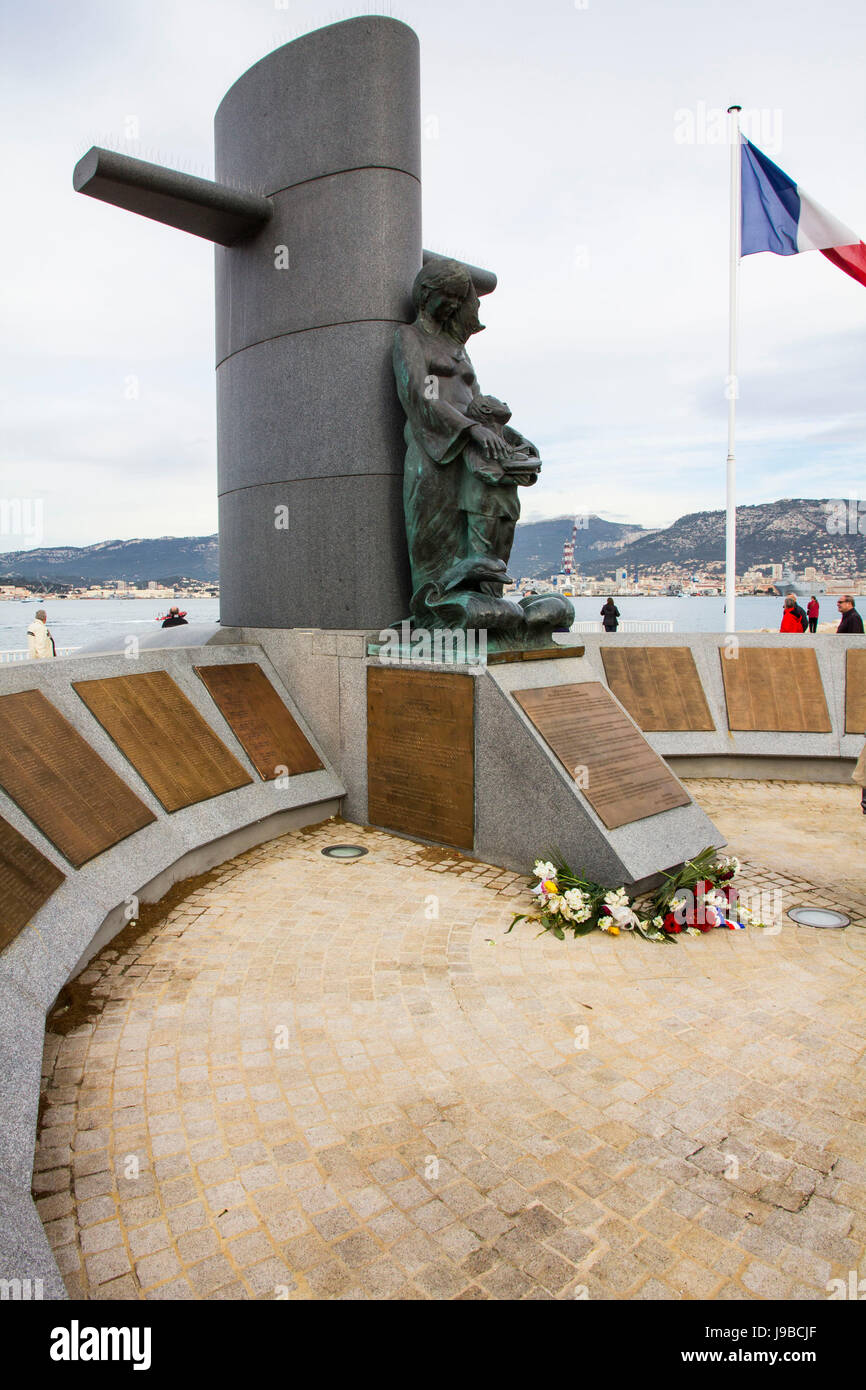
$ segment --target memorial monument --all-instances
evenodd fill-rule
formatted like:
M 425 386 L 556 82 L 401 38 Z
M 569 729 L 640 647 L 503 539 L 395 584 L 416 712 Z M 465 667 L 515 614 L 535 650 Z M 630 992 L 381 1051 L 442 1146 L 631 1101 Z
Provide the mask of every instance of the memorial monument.
M 144 903 L 158 901 L 177 880 L 218 867 L 241 851 L 338 815 L 520 871 L 557 852 L 597 884 L 639 890 L 722 838 L 663 759 L 684 754 L 800 752 L 825 761 L 860 746 L 866 700 L 866 652 L 848 649 L 842 710 L 842 647 L 816 654 L 746 636 L 735 664 L 712 636 L 621 640 L 613 651 L 552 633 L 571 624 L 570 606 L 554 594 L 518 604 L 503 593 L 522 489 L 534 486 L 543 464 L 538 449 L 511 421 L 511 407 L 479 385 L 467 349 L 495 275 L 421 250 L 418 41 L 394 19 L 369 16 L 328 26 L 269 54 L 235 82 L 216 113 L 216 180 L 199 179 L 103 150 L 91 149 L 74 171 L 79 191 L 215 242 L 222 629 L 159 633 L 159 645 L 2 668 L 0 686 L 0 1077 L 0 1280 L 44 1279 L 47 1297 L 63 1297 L 63 1286 L 30 1196 L 46 1008 Z M 490 632 L 489 661 L 372 651 L 370 637 L 403 619 L 420 629 Z
M 537 852 L 555 843 L 589 870 L 621 882 L 643 881 L 720 838 L 608 689 L 579 668 L 583 649 L 573 638 L 554 645 L 553 631 L 569 632 L 572 604 L 555 593 L 515 600 L 504 593 L 521 491 L 536 484 L 542 464 L 538 448 L 513 424 L 509 405 L 481 390 L 466 345 L 481 328 L 480 299 L 497 285 L 493 273 L 421 249 L 419 46 L 414 32 L 393 18 L 367 16 L 329 25 L 270 53 L 241 76 L 221 102 L 215 118 L 215 181 L 200 179 L 95 148 L 75 167 L 74 186 L 81 192 L 215 242 L 221 622 L 268 654 L 347 786 L 346 815 L 463 849 L 496 863 L 527 870 Z M 468 642 L 436 671 L 409 645 L 382 640 L 398 626 L 410 632 L 482 634 L 494 666 L 472 661 Z

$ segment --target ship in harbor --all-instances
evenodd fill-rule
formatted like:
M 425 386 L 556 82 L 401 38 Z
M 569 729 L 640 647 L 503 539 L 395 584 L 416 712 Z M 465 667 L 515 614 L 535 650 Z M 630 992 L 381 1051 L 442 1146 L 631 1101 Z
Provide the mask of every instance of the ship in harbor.
M 797 579 L 790 565 L 783 566 L 783 572 L 781 577 L 772 581 L 772 586 L 781 597 L 791 593 L 799 597 L 826 594 L 826 586 L 818 581 L 807 581 Z

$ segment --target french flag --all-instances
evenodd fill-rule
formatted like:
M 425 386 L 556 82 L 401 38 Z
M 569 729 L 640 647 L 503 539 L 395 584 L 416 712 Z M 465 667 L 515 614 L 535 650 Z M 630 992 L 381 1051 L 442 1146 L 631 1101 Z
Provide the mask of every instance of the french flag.
M 741 177 L 742 199 L 741 256 L 767 251 L 785 256 L 818 249 L 833 263 L 866 287 L 866 245 L 847 227 L 806 194 L 796 183 L 745 137 L 741 137 Z

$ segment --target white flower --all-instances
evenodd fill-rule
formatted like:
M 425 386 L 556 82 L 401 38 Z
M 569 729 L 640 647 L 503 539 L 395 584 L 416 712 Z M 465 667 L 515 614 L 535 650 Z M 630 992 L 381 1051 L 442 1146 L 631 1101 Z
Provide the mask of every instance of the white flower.
M 714 890 L 700 895 L 697 901 L 707 907 L 712 907 L 716 908 L 725 916 L 729 906 L 727 896 L 721 891 Z
M 675 912 L 686 905 L 686 898 L 674 898 L 670 905 L 670 910 Z
M 562 904 L 562 898 L 557 895 L 551 895 L 545 904 L 545 910 L 555 915 L 561 912 Z
M 570 919 L 577 923 L 586 922 L 592 915 L 591 903 L 580 889 L 569 889 L 563 895 L 570 914 Z
M 630 929 L 639 924 L 639 919 L 633 910 L 628 906 L 621 903 L 614 905 L 609 904 L 611 916 L 607 919 L 612 922 L 621 929 Z
M 624 886 L 617 890 L 613 890 L 604 895 L 604 903 L 611 908 L 628 905 L 628 896 Z
M 554 865 L 549 862 L 540 861 L 536 861 L 533 871 L 534 876 L 538 878 L 541 882 L 551 879 L 555 880 L 557 871 Z

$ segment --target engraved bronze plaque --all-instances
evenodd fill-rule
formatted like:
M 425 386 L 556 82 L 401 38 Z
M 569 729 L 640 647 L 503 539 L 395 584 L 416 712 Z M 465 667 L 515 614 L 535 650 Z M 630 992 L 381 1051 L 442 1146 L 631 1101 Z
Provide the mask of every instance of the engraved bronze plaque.
M 549 647 L 529 649 L 507 649 L 488 653 L 486 657 L 486 665 L 508 664 L 518 661 L 526 661 L 575 658 L 584 656 L 586 648 L 582 645 L 576 646 L 568 646 L 555 644 Z
M 77 868 L 157 818 L 40 691 L 30 690 L 0 696 L 0 784 L 57 849 Z
M 265 673 L 256 662 L 195 666 L 196 671 L 260 775 L 264 780 L 272 780 L 281 775 L 293 775 L 323 769 L 323 764 Z
M 72 683 L 75 690 L 168 812 L 172 812 L 251 783 L 251 778 L 166 671 L 151 672 Z
M 409 835 L 471 850 L 474 846 L 474 684 L 472 676 L 439 672 L 416 672 L 392 668 L 368 667 L 368 818 L 371 823 Z
M 6 948 L 65 879 L 65 874 L 4 819 L 0 817 L 0 951 Z
M 602 647 L 602 656 L 606 677 L 612 692 L 644 732 L 714 731 L 714 725 L 697 671 L 691 650 L 684 646 Z
M 729 727 L 732 731 L 830 733 L 832 728 L 815 652 L 812 647 L 757 648 L 740 645 L 732 649 L 735 654 L 727 657 L 725 648 L 719 648 Z
M 690 803 L 691 799 L 662 760 L 600 682 L 592 681 L 586 683 L 512 691 L 515 699 L 579 787 L 608 830 Z
M 866 731 L 866 649 L 857 649 L 849 648 L 846 655 L 846 686 L 845 731 L 850 734 L 863 735 Z

